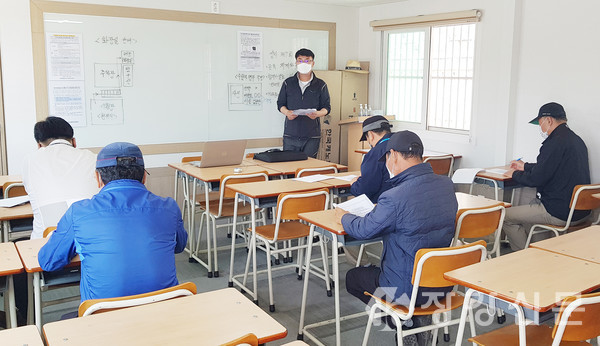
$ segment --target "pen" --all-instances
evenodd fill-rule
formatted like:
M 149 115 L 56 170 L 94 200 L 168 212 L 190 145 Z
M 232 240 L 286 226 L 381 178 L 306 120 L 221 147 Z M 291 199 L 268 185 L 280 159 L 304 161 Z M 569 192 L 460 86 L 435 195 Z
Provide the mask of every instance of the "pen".
M 522 157 L 519 158 L 514 161 L 521 161 L 522 159 Z

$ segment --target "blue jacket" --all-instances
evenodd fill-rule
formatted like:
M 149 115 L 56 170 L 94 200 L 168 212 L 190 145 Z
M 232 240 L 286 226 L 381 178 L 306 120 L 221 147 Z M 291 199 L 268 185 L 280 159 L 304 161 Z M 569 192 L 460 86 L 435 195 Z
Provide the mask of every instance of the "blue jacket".
M 389 173 L 386 167 L 385 161 L 378 161 L 385 154 L 388 141 L 392 134 L 390 133 L 384 136 L 368 153 L 364 155 L 361 165 L 361 176 L 351 186 L 351 194 L 357 196 L 364 194 L 374 203 L 376 203 L 380 195 L 385 191 L 392 187 L 392 186 L 389 180 Z
M 313 71 L 313 79 L 302 94 L 297 74 L 286 79 L 283 83 L 277 101 L 277 110 L 279 111 L 283 105 L 289 110 L 306 109 L 315 108 L 317 111 L 326 108 L 329 114 L 331 110 L 330 101 L 330 97 L 326 83 L 317 77 Z M 293 120 L 285 119 L 284 136 L 307 138 L 321 137 L 320 122 L 319 118 L 311 119 L 307 116 L 299 116 Z
M 80 286 L 81 300 L 104 298 L 144 293 L 177 285 L 175 258 L 174 254 L 183 251 L 187 241 L 187 234 L 184 228 L 180 209 L 173 199 L 160 197 L 150 193 L 142 183 L 132 180 L 117 180 L 109 183 L 94 197 L 74 203 L 60 220 L 56 230 L 47 243 L 38 253 L 38 261 L 44 271 L 54 271 L 62 268 L 69 263 L 72 258 L 79 254 L 81 259 L 81 281 Z
M 379 285 L 388 295 L 398 299 L 405 294 L 410 297 L 412 290 L 411 284 L 415 255 L 420 248 L 436 248 L 449 246 L 454 236 L 456 214 L 458 206 L 452 182 L 448 177 L 434 174 L 430 165 L 423 163 L 409 168 L 389 180 L 394 187 L 382 193 L 375 208 L 363 218 L 348 213 L 342 217 L 343 228 L 348 234 L 357 239 L 369 239 L 381 236 L 383 240 L 383 247 Z M 449 288 L 444 290 L 426 289 L 420 290 L 420 294 L 427 292 L 449 291 Z

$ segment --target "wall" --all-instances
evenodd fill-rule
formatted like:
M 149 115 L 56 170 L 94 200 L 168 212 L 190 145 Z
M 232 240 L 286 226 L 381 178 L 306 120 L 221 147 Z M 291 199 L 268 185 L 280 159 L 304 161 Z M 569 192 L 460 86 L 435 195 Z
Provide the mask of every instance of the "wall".
M 585 0 L 574 2 L 535 0 L 525 0 L 523 4 L 523 13 L 520 45 L 518 49 L 520 63 L 517 83 L 515 88 L 516 100 L 515 104 L 514 157 L 522 156 L 529 160 L 535 160 L 541 140 L 538 127 L 526 123 L 535 117 L 540 106 L 546 102 L 557 101 L 565 107 L 569 125 L 587 144 L 593 182 L 600 183 L 600 137 L 597 132 L 600 127 L 600 108 L 598 103 L 600 70 L 600 38 L 597 34 L 598 30 L 598 22 L 597 15 L 600 11 L 600 2 L 593 0 Z
M 35 120 L 32 49 L 29 4 L 28 0 L 0 0 L 0 51 L 2 55 L 2 69 L 4 92 L 7 145 L 8 154 L 9 174 L 20 174 L 23 157 L 35 149 L 32 131 Z M 244 0 L 228 0 L 220 2 L 220 12 L 224 14 L 334 22 L 337 26 L 337 56 L 336 63 L 338 68 L 343 68 L 347 59 L 356 59 L 357 49 L 354 43 L 357 33 L 356 23 L 359 11 L 355 8 L 315 4 L 305 4 L 281 0 L 273 7 L 273 1 L 265 0 L 248 1 Z M 127 0 L 86 1 L 82 0 L 73 2 L 120 6 L 142 7 L 186 11 L 209 12 L 210 0 L 148 0 L 144 1 Z M 183 155 L 155 155 L 147 158 L 148 167 L 160 167 L 180 159 Z M 195 153 L 186 153 L 185 156 L 191 156 Z
M 473 9 L 482 10 L 482 19 L 477 28 L 476 37 L 476 50 L 473 117 L 470 136 L 427 131 L 418 131 L 425 144 L 426 149 L 463 154 L 461 166 L 485 167 L 504 163 L 508 156 L 506 144 L 510 118 L 509 114 L 511 75 L 513 64 L 512 48 L 514 39 L 515 0 L 456 0 L 452 1 L 438 0 L 409 0 L 401 2 L 360 8 L 359 16 L 359 59 L 371 61 L 371 68 L 369 101 L 377 109 L 382 108 L 381 48 L 382 44 L 382 33 L 373 31 L 368 22 L 375 20 L 414 16 L 424 14 L 442 13 Z M 394 131 L 401 130 L 400 126 L 396 124 Z

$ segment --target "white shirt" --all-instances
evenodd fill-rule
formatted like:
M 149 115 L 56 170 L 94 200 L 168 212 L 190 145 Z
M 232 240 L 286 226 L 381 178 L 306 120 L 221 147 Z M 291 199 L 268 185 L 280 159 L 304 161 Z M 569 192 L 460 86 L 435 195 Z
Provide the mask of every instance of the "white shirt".
M 32 239 L 42 238 L 45 227 L 56 226 L 56 220 L 44 222 L 40 208 L 50 205 L 65 204 L 64 210 L 74 202 L 83 199 L 90 198 L 99 191 L 95 176 L 96 155 L 88 150 L 74 148 L 69 141 L 60 139 L 52 142 L 46 147 L 40 148 L 25 159 L 23 170 L 23 182 L 30 199 L 34 217 Z
M 311 73 L 311 78 L 307 81 L 305 82 L 300 80 L 300 79 L 298 76 L 299 85 L 301 89 L 302 95 L 306 89 L 310 84 L 313 79 L 314 75 L 314 74 Z

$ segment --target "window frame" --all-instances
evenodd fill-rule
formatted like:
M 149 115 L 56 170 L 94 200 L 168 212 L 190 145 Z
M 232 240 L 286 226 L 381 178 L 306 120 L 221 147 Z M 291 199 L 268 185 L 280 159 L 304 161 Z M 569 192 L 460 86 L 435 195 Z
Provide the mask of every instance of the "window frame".
M 382 51 L 382 59 L 383 72 L 381 82 L 381 101 L 385 114 L 388 114 L 387 103 L 387 94 L 389 74 L 388 75 L 389 45 L 389 38 L 390 34 L 406 33 L 413 32 L 424 32 L 425 34 L 423 77 L 423 83 L 421 103 L 422 102 L 421 118 L 419 123 L 402 120 L 398 119 L 398 115 L 394 114 L 395 118 L 394 121 L 399 122 L 404 129 L 438 132 L 470 136 L 472 130 L 474 110 L 474 96 L 476 92 L 476 77 L 477 73 L 476 69 L 477 51 L 477 22 L 465 22 L 463 23 L 433 24 L 429 25 L 415 26 L 381 31 Z M 473 71 L 471 97 L 470 107 L 471 111 L 469 122 L 469 130 L 439 127 L 428 125 L 429 107 L 429 91 L 431 56 L 431 38 L 433 27 L 461 25 L 466 25 L 469 24 L 475 24 L 475 37 L 473 41 L 474 50 L 473 59 Z

